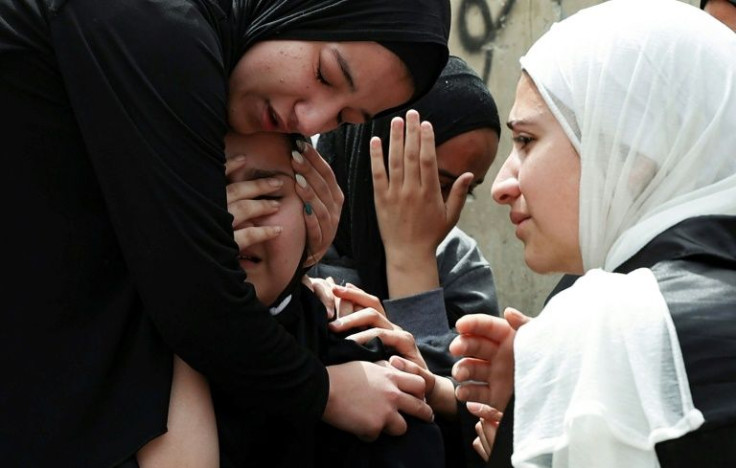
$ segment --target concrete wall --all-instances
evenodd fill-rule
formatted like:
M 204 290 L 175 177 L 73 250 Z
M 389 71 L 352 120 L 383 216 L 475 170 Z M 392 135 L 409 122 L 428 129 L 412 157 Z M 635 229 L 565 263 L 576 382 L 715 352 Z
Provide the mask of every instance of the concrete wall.
M 496 100 L 502 122 L 505 122 L 513 102 L 516 85 L 520 72 L 518 59 L 552 24 L 586 7 L 601 3 L 597 0 L 451 0 L 453 8 L 450 47 L 451 53 L 463 58 L 483 77 Z M 510 132 L 504 128 L 497 158 L 486 177 L 485 182 L 475 190 L 476 199 L 468 201 L 459 224 L 462 229 L 475 238 L 493 267 L 500 307 L 513 306 L 530 315 L 537 315 L 548 293 L 561 275 L 537 275 L 527 268 L 523 260 L 523 244 L 516 238 L 508 217 L 509 209 L 493 203 L 490 194 L 491 183 L 511 148 Z M 687 0 L 689 4 L 699 5 L 699 0 Z

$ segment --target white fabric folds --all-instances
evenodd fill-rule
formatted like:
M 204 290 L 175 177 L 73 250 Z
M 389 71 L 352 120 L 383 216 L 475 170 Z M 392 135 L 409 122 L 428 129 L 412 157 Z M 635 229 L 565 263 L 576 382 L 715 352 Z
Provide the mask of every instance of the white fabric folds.
M 515 339 L 516 368 L 515 373 L 516 397 L 513 463 L 515 467 L 647 468 L 658 466 L 654 443 L 679 437 L 703 424 L 703 416 L 693 405 L 676 333 L 665 302 L 650 269 L 640 269 L 626 275 L 595 270 L 590 271 L 569 288 L 553 298 L 540 316 L 521 328 Z
M 655 236 L 678 222 L 694 216 L 712 214 L 736 215 L 736 34 L 705 12 L 678 0 L 611 0 L 583 10 L 556 24 L 520 60 L 523 69 L 529 74 L 581 157 L 580 226 L 581 251 L 585 269 L 601 268 L 611 271 L 633 255 Z
M 658 467 L 654 443 L 682 436 L 702 424 L 702 414 L 693 407 L 681 354 L 669 311 L 651 271 L 644 269 L 625 275 L 610 273 L 659 234 L 685 219 L 703 215 L 736 215 L 736 34 L 699 9 L 678 0 L 610 0 L 581 11 L 556 24 L 519 60 L 572 142 L 581 159 L 580 204 L 580 246 L 586 273 L 574 286 L 555 297 L 532 323 L 522 327 L 515 342 L 516 372 L 516 409 L 513 463 L 517 467 Z

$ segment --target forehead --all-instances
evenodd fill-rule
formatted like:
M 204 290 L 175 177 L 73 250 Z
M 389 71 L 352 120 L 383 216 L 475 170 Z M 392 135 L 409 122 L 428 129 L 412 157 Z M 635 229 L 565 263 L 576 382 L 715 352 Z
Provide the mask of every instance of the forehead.
M 225 139 L 226 153 L 229 158 L 242 155 L 246 156 L 244 167 L 245 171 L 238 171 L 233 177 L 241 178 L 247 174 L 252 174 L 253 169 L 291 174 L 293 170 L 291 166 L 291 142 L 287 134 L 277 133 L 267 133 L 263 132 L 246 135 L 231 133 L 227 135 Z
M 490 128 L 485 127 L 470 131 L 454 136 L 437 147 L 437 163 L 439 169 L 443 169 L 457 176 L 467 171 L 472 172 L 479 180 L 485 176 L 497 153 L 499 138 L 495 131 Z
M 515 100 L 509 115 L 509 122 L 524 121 L 536 122 L 537 121 L 554 120 L 554 116 L 549 109 L 533 81 L 526 73 L 522 73 L 517 85 Z
M 289 137 L 284 133 L 263 132 L 246 135 L 231 133 L 226 136 L 225 143 L 228 156 L 244 155 L 253 160 L 281 160 L 286 158 L 287 163 L 291 153 L 291 143 Z
M 378 43 L 368 41 L 326 43 L 321 53 L 332 55 L 343 71 L 348 71 L 357 94 L 368 98 L 367 104 L 369 112 L 373 115 L 385 109 L 385 100 L 404 102 L 410 99 L 413 92 L 413 85 L 409 71 L 399 57 Z

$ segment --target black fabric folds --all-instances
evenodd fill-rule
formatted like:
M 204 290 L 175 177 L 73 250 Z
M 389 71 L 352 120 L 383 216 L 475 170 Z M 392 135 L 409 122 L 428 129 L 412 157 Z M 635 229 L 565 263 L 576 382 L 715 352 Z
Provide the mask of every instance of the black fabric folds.
M 343 126 L 333 131 L 320 135 L 317 145 L 319 153 L 328 160 L 346 197 L 336 238 L 334 244 L 343 266 L 350 266 L 358 271 L 362 288 L 384 300 L 388 296 L 385 271 L 385 252 L 382 244 L 376 241 L 380 236 L 375 210 L 370 162 L 369 141 L 372 136 L 379 136 L 383 142 L 384 154 L 387 155 L 391 119 L 400 113 L 394 113 L 365 124 Z M 432 89 L 411 107 L 418 111 L 422 120 L 432 121 L 437 146 L 458 135 L 475 129 L 488 127 L 500 134 L 500 124 L 494 99 L 480 77 L 460 58 L 452 56 Z

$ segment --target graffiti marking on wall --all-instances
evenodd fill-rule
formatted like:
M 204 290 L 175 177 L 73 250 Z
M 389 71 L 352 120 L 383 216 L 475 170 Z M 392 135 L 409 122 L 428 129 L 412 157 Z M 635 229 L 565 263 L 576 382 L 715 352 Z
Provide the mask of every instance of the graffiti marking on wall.
M 494 20 L 488 0 L 461 0 L 458 12 L 456 28 L 460 43 L 466 51 L 473 54 L 481 52 L 484 56 L 484 62 L 481 76 L 486 84 L 490 76 L 493 54 L 493 49 L 492 45 L 496 37 L 497 31 L 502 28 L 516 0 L 504 0 L 499 12 Z M 480 31 L 471 31 L 470 25 L 476 17 L 480 17 L 481 26 Z

